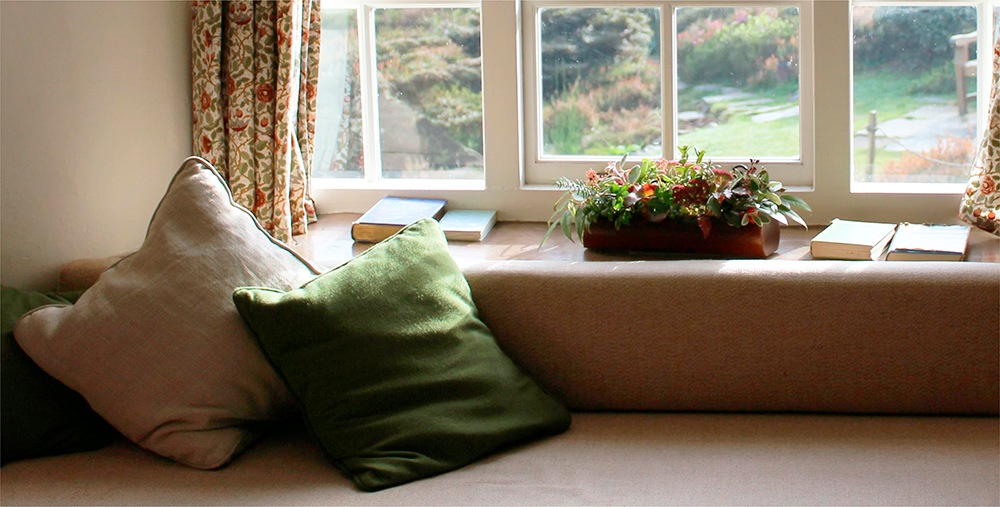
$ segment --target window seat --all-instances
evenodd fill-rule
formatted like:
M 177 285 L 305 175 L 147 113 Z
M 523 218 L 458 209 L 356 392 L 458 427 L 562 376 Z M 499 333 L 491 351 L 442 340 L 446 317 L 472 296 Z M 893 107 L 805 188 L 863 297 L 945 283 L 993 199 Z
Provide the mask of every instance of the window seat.
M 1000 264 L 995 261 L 997 241 L 975 233 L 970 251 L 992 250 L 992 262 L 880 262 L 806 261 L 809 232 L 783 234 L 783 244 L 772 260 L 703 260 L 668 262 L 624 262 L 592 257 L 579 246 L 557 237 L 537 252 L 540 224 L 500 224 L 485 242 L 451 245 L 471 286 L 481 317 L 516 364 L 575 412 L 569 432 L 492 456 L 454 472 L 373 494 L 357 492 L 326 460 L 300 427 L 280 428 L 222 470 L 206 473 L 159 459 L 124 441 L 95 452 L 24 461 L 3 467 L 0 505 L 40 504 L 495 505 L 745 505 L 749 504 L 930 505 L 995 505 L 1000 501 L 997 421 L 1000 344 Z M 326 264 L 355 254 L 348 229 L 352 216 L 325 216 L 298 249 Z
M 451 245 L 470 284 L 480 315 L 508 356 L 574 412 L 573 426 L 565 434 L 500 453 L 456 471 L 375 494 L 359 493 L 331 466 L 300 427 L 280 428 L 222 470 L 205 473 L 157 458 L 124 441 L 95 452 L 24 461 L 4 466 L 0 504 L 453 505 L 751 505 L 996 505 L 998 501 L 998 397 L 1000 326 L 1000 262 L 862 262 L 788 260 L 808 258 L 808 232 L 784 234 L 782 246 L 772 260 L 703 260 L 668 262 L 622 262 L 592 257 L 579 246 L 557 237 L 537 252 L 542 224 L 500 224 L 485 242 Z M 301 252 L 329 265 L 355 254 L 349 227 L 352 216 L 326 216 L 298 246 Z M 995 259 L 997 242 L 976 233 L 971 251 L 992 250 Z

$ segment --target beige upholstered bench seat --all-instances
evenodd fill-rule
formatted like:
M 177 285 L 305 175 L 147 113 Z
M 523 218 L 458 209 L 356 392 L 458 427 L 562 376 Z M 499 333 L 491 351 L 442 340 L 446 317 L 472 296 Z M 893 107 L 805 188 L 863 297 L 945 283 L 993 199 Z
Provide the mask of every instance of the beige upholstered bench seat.
M 0 484 L 5 505 L 45 504 L 162 505 L 699 505 L 995 505 L 998 501 L 1000 463 L 997 421 L 993 418 L 743 414 L 576 413 L 572 428 L 565 434 L 504 452 L 450 473 L 375 493 L 361 493 L 325 459 L 300 428 L 266 438 L 221 470 L 208 472 L 188 468 L 155 456 L 124 440 L 97 452 L 17 462 L 4 467 Z
M 453 472 L 375 493 L 361 493 L 327 461 L 302 428 L 281 427 L 220 470 L 205 472 L 170 462 L 123 441 L 96 452 L 23 461 L 6 465 L 0 474 L 1 504 L 208 505 L 694 505 L 1000 505 L 1000 263 L 975 263 L 780 261 L 670 261 L 605 262 L 485 261 L 462 264 L 481 315 L 494 332 L 501 347 L 529 374 L 575 411 L 572 427 L 564 434 L 492 456 Z M 64 283 L 80 272 L 82 264 L 64 273 Z

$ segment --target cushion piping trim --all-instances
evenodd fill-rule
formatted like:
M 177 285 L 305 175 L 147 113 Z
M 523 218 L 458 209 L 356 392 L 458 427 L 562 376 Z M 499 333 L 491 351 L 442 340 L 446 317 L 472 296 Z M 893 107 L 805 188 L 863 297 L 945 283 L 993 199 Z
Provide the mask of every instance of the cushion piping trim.
M 316 275 L 323 273 L 316 266 L 295 251 L 285 243 L 274 238 L 261 224 L 255 215 L 249 209 L 234 201 L 230 186 L 212 164 L 201 157 L 192 156 L 185 159 L 171 179 L 166 191 L 152 214 L 144 239 L 149 236 L 149 231 L 162 205 L 163 201 L 170 192 L 180 174 L 192 164 L 201 164 L 200 170 L 208 170 L 222 185 L 226 192 L 230 205 L 246 214 L 252 219 L 255 226 L 268 240 L 294 257 Z M 119 263 L 137 253 L 138 249 L 112 263 L 105 271 L 115 268 Z

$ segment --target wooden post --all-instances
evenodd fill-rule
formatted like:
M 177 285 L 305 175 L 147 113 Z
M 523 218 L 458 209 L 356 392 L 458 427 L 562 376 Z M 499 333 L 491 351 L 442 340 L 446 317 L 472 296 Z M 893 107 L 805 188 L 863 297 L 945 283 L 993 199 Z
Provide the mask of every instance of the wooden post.
M 868 158 L 867 171 L 868 181 L 871 181 L 873 175 L 877 149 L 876 142 L 877 118 L 877 110 L 871 110 L 869 113 L 869 122 L 866 129 L 868 133 Z

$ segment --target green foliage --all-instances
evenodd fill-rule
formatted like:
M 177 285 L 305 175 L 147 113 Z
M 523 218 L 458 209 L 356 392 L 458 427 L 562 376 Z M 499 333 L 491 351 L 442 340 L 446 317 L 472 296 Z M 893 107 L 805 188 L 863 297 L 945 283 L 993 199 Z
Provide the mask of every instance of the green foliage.
M 784 10 L 766 9 L 754 14 L 742 9 L 712 9 L 707 12 L 692 9 L 701 17 L 689 24 L 686 31 L 678 34 L 678 76 L 684 83 L 695 83 L 772 85 L 792 75 L 791 69 L 798 66 L 798 16 Z M 724 18 L 712 18 L 713 14 L 729 14 Z
M 437 139 L 439 133 L 454 140 L 463 147 L 479 153 L 483 151 L 480 39 L 479 9 L 458 8 L 446 9 L 416 9 L 379 9 L 376 13 L 376 42 L 377 46 L 380 96 L 399 98 L 419 115 L 418 125 L 437 141 L 453 144 L 450 139 Z M 431 158 L 432 166 L 443 168 L 454 166 L 454 161 L 446 157 L 439 160 Z
M 873 69 L 887 66 L 910 73 L 928 71 L 953 57 L 948 41 L 950 36 L 976 30 L 976 8 L 969 6 L 928 6 L 924 7 L 875 7 L 870 19 L 856 17 L 854 35 L 854 55 L 855 67 L 859 69 Z
M 579 92 L 578 86 L 574 86 L 544 106 L 544 123 L 545 145 L 546 152 L 560 154 L 578 154 L 582 152 L 583 139 L 598 121 L 598 114 L 593 102 Z
M 606 84 L 618 77 L 608 74 L 609 81 L 599 82 L 594 80 L 606 74 L 605 69 L 625 66 L 624 72 L 634 71 L 637 65 L 642 66 L 651 57 L 659 57 L 659 43 L 653 47 L 655 28 L 659 25 L 655 9 L 631 8 L 546 8 L 541 15 L 543 45 L 542 52 L 543 95 L 546 99 L 566 91 L 579 81 L 584 81 L 594 86 Z
M 650 108 L 659 106 L 660 100 L 660 90 L 658 76 L 648 77 L 635 74 L 625 76 L 595 90 L 593 96 L 599 110 L 617 112 L 623 110 L 633 110 L 644 106 Z M 647 65 L 644 70 L 651 69 Z
M 464 146 L 479 153 L 483 153 L 483 139 L 482 124 L 483 118 L 481 93 L 477 92 L 456 84 L 449 85 L 439 85 L 432 89 L 430 94 L 435 100 L 426 100 L 426 113 L 429 118 L 434 118 L 436 124 L 444 127 L 454 139 Z
M 940 62 L 932 68 L 924 72 L 917 74 L 913 79 L 907 89 L 908 93 L 913 94 L 944 94 L 955 93 L 956 82 L 955 67 L 951 59 Z M 975 82 L 971 78 L 969 81 Z
M 567 191 L 557 202 L 542 245 L 554 229 L 559 228 L 572 242 L 574 233 L 580 239 L 594 222 L 603 221 L 613 224 L 616 229 L 641 220 L 652 222 L 696 220 L 707 238 L 713 220 L 719 220 L 731 226 L 762 225 L 774 220 L 786 225 L 789 219 L 806 226 L 795 209 L 811 210 L 801 198 L 785 194 L 781 183 L 770 179 L 766 170 L 757 166 L 758 161 L 752 159 L 749 165 L 738 165 L 731 171 L 722 170 L 704 157 L 706 152 L 684 146 L 678 161 L 644 159 L 641 163 L 625 169 L 626 154 L 619 163 L 610 163 L 604 173 L 588 172 L 585 180 L 557 179 L 556 184 Z

